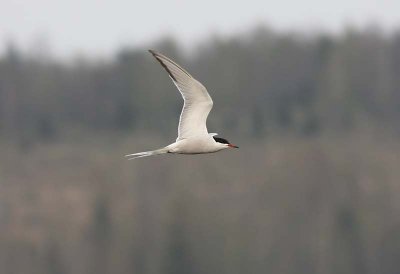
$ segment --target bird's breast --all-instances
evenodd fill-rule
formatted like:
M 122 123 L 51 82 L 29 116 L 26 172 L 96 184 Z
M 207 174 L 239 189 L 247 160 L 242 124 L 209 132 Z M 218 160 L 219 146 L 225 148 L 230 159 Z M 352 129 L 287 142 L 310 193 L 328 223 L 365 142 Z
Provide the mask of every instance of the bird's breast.
M 221 150 L 215 143 L 212 139 L 207 136 L 206 138 L 191 138 L 180 140 L 170 145 L 170 150 L 168 150 L 172 153 L 187 154 L 195 154 L 210 153 L 215 152 Z

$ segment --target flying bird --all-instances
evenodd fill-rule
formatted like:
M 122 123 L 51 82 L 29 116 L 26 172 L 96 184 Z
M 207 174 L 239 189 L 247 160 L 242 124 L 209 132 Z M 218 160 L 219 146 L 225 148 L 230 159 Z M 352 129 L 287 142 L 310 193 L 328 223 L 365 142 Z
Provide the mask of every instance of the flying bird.
M 216 137 L 217 133 L 208 133 L 206 122 L 208 115 L 213 107 L 213 103 L 212 99 L 204 86 L 192 76 L 184 69 L 175 62 L 162 54 L 152 50 L 149 51 L 167 72 L 181 94 L 184 100 L 183 108 L 180 116 L 178 130 L 178 136 L 175 142 L 163 148 L 155 150 L 125 155 L 129 160 L 144 157 L 168 153 L 181 154 L 199 154 L 212 153 L 229 148 L 238 148 L 238 146 L 232 144 L 224 138 Z

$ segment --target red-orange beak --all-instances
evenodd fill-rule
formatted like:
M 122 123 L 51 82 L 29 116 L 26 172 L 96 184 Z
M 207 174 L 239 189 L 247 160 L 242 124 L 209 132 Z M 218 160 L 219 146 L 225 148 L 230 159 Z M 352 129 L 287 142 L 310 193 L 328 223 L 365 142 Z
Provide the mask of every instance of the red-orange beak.
M 232 144 L 228 144 L 229 147 L 234 148 L 240 148 L 237 146 Z

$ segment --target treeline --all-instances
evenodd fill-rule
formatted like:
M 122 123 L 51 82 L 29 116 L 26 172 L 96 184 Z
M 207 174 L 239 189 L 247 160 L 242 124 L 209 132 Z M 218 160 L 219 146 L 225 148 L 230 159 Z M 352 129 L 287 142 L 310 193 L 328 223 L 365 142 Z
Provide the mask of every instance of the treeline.
M 244 143 L 239 150 L 200 156 L 169 155 L 135 161 L 124 161 L 122 156 L 138 143 L 154 146 L 162 143 L 162 139 L 141 141 L 134 136 L 130 142 L 82 142 L 36 146 L 27 153 L 16 154 L 2 145 L 0 159 L 0 273 L 69 274 L 154 274 L 186 274 L 209 273 L 232 274 L 255 273 L 310 274 L 376 274 L 396 274 L 400 268 L 400 221 L 399 160 L 400 147 L 397 140 L 370 138 L 362 134 L 349 134 L 344 138 L 319 137 L 290 139 L 278 138 L 264 142 L 259 140 Z
M 83 58 L 62 62 L 44 54 L 24 54 L 13 45 L 0 60 L 0 273 L 20 274 L 109 274 L 194 274 L 201 273 L 240 274 L 244 273 L 351 274 L 398 273 L 400 268 L 400 176 L 399 161 L 400 147 L 398 143 L 400 102 L 400 32 L 387 35 L 376 29 L 363 31 L 349 30 L 339 35 L 292 33 L 276 33 L 265 28 L 223 39 L 216 37 L 188 51 L 183 50 L 173 39 L 164 39 L 151 46 L 178 61 L 209 88 L 216 106 L 209 119 L 209 129 L 238 143 L 240 150 L 197 156 L 168 155 L 125 162 L 124 154 L 165 145 L 168 138 L 176 136 L 177 117 L 182 107 L 180 96 L 163 69 L 144 48 L 122 49 L 110 60 L 96 60 Z
M 208 88 L 217 106 L 209 120 L 209 129 L 217 128 L 221 131 L 256 137 L 283 131 L 301 135 L 318 134 L 327 130 L 340 131 L 363 127 L 387 126 L 395 130 L 399 130 L 400 96 L 400 33 L 384 34 L 377 28 L 366 30 L 347 30 L 340 35 L 292 33 L 276 33 L 265 28 L 258 28 L 250 32 L 226 38 L 215 37 L 191 50 L 190 54 L 186 54 L 173 39 L 167 38 L 151 46 L 176 60 L 186 68 Z M 6 138 L 11 137 L 23 144 L 28 144 L 36 140 L 46 140 L 59 138 L 63 130 L 73 128 L 84 129 L 117 130 L 138 132 L 144 130 L 173 136 L 182 101 L 167 75 L 144 48 L 122 49 L 110 60 L 96 61 L 81 58 L 65 63 L 40 56 L 22 54 L 16 46 L 10 46 L 8 50 L 0 59 L 0 135 Z

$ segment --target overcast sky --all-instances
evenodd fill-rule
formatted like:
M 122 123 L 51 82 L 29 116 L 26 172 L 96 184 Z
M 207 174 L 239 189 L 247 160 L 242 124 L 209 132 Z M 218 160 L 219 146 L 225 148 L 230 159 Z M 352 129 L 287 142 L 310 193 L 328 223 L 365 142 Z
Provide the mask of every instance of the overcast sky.
M 62 0 L 0 0 L 0 52 L 4 51 L 7 41 L 13 41 L 25 50 L 36 44 L 48 44 L 53 55 L 60 56 L 70 56 L 79 53 L 98 55 L 109 55 L 121 46 L 139 46 L 171 33 L 177 40 L 189 45 L 204 39 L 212 34 L 229 34 L 247 29 L 264 22 L 277 30 L 326 30 L 336 32 L 349 25 L 361 27 L 375 22 L 389 31 L 400 27 L 400 0 L 337 0 L 333 1 L 309 0 L 276 0 L 272 1 L 258 0 L 235 1 L 231 0 L 181 0 L 156 1 L 148 0 L 139 1 L 129 0 Z

